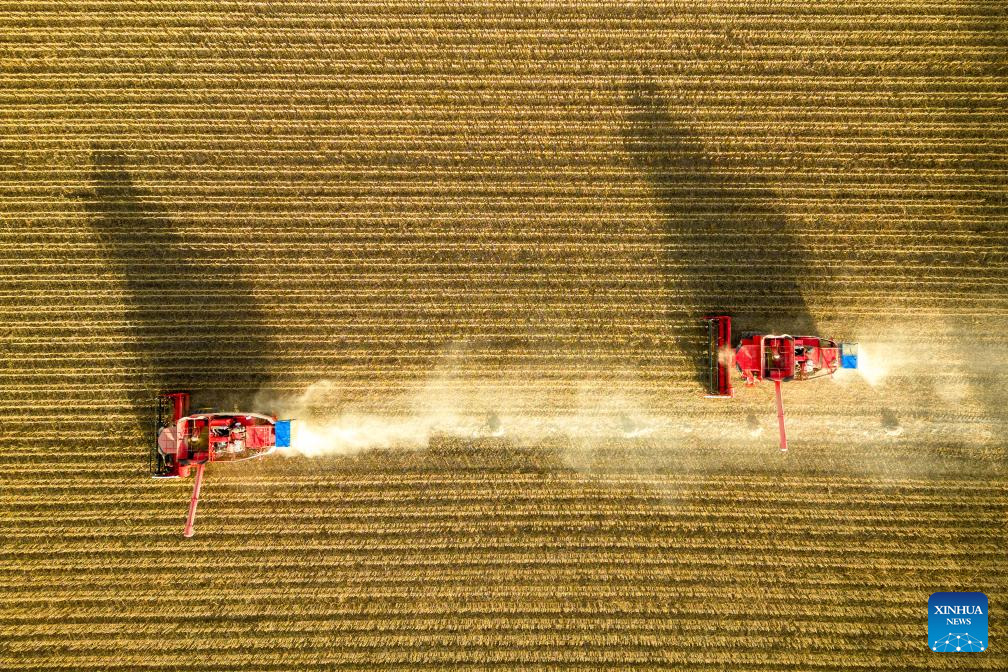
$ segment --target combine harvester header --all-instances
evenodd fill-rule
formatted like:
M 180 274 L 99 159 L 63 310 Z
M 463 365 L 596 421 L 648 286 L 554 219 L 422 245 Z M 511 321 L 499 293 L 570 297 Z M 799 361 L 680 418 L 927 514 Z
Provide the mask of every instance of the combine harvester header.
M 186 478 L 193 470 L 195 474 L 194 487 L 184 531 L 185 538 L 193 535 L 196 509 L 199 498 L 204 468 L 208 462 L 236 462 L 265 457 L 280 447 L 290 447 L 291 421 L 255 413 L 228 413 L 208 412 L 189 414 L 190 396 L 189 392 L 172 392 L 157 396 L 157 417 L 155 423 L 155 442 L 151 455 L 151 474 L 153 478 Z
M 773 380 L 775 388 L 781 451 L 788 451 L 781 388 L 781 382 L 802 381 L 832 375 L 840 368 L 856 369 L 858 364 L 857 343 L 838 343 L 834 340 L 811 336 L 772 335 L 744 333 L 738 344 L 733 346 L 730 316 L 706 317 L 709 344 L 707 398 L 730 398 L 735 396 L 731 381 L 732 364 L 741 374 L 747 387 L 764 380 Z

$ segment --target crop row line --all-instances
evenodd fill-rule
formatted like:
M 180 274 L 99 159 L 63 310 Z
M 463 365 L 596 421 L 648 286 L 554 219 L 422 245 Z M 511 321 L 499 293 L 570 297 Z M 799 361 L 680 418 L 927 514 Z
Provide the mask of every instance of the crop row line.
M 956 497 L 965 497 L 967 493 L 997 493 L 990 501 L 998 501 L 1008 496 L 1008 481 L 977 481 L 970 479 L 952 479 L 872 478 L 838 475 L 824 477 L 806 474 L 791 476 L 784 474 L 740 475 L 618 475 L 586 477 L 577 473 L 533 474 L 516 473 L 500 474 L 448 475 L 435 473 L 397 473 L 323 475 L 301 473 L 296 484 L 300 488 L 315 486 L 321 491 L 341 490 L 357 488 L 370 489 L 402 488 L 412 498 L 422 500 L 433 492 L 443 497 L 445 487 L 477 486 L 498 492 L 501 485 L 518 495 L 528 492 L 531 485 L 571 485 L 577 493 L 587 493 L 594 498 L 605 494 L 606 488 L 625 486 L 645 486 L 677 492 L 682 488 L 696 487 L 705 497 L 722 498 L 731 493 L 747 499 L 763 500 L 763 495 L 754 495 L 752 490 L 762 488 L 796 503 L 814 500 L 826 493 L 837 492 L 835 502 L 849 504 L 853 500 L 840 492 L 855 493 L 858 505 L 880 502 L 894 505 L 893 497 L 899 495 L 895 502 L 933 502 L 953 491 Z M 256 487 L 290 489 L 293 483 L 282 477 L 257 478 L 253 483 L 243 477 L 236 479 L 252 492 Z M 132 498 L 150 491 L 150 482 L 133 483 L 127 481 L 122 484 Z M 81 485 L 88 482 L 83 475 L 81 483 L 69 483 L 75 479 L 70 474 L 58 488 L 69 493 L 79 492 Z M 795 488 L 810 490 L 809 495 L 801 495 Z M 543 497 L 555 498 L 556 493 L 543 493 Z M 101 499 L 100 492 L 87 497 Z M 936 497 L 926 496 L 920 493 L 935 493 Z M 118 492 L 111 496 L 119 498 Z
M 895 35 L 902 30 L 922 41 L 948 31 L 972 37 L 972 41 L 988 39 L 995 24 L 988 13 L 866 13 L 862 15 L 835 13 L 806 15 L 726 12 L 700 16 L 706 23 L 692 19 L 679 26 L 668 14 L 654 17 L 622 17 L 611 12 L 594 16 L 511 17 L 497 13 L 492 17 L 453 14 L 443 18 L 426 12 L 394 17 L 383 12 L 359 13 L 349 20 L 344 16 L 302 14 L 277 17 L 258 16 L 224 17 L 209 23 L 207 11 L 150 13 L 118 9 L 112 22 L 109 14 L 64 11 L 41 16 L 34 12 L 1 12 L 6 32 L 26 37 L 102 37 L 115 45 L 115 37 L 136 45 L 138 36 L 149 39 L 153 33 L 169 45 L 192 40 L 194 29 L 209 40 L 227 38 L 238 44 L 241 38 L 261 44 L 287 44 L 285 36 L 319 32 L 332 40 L 394 44 L 437 40 L 434 45 L 453 41 L 486 43 L 496 35 L 510 38 L 510 49 L 521 39 L 532 45 L 568 44 L 573 47 L 585 43 L 587 34 L 596 42 L 606 39 L 626 43 L 629 36 L 665 40 L 663 44 L 675 44 L 682 38 L 691 43 L 702 39 L 725 40 L 725 27 L 730 27 L 741 36 L 766 34 L 770 30 L 809 37 L 809 43 L 821 44 L 824 37 L 866 34 Z

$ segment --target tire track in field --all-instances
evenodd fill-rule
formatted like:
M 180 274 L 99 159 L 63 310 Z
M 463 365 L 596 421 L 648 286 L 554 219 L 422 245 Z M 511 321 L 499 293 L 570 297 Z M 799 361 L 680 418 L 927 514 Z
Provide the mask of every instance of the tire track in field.
M 122 366 L 136 420 L 142 430 L 150 430 L 154 415 L 153 395 L 160 390 L 189 388 L 203 391 L 205 398 L 194 397 L 194 403 L 222 402 L 239 404 L 244 400 L 225 391 L 236 388 L 249 388 L 265 382 L 270 344 L 264 331 L 256 326 L 266 319 L 253 298 L 253 284 L 242 275 L 242 261 L 256 242 L 243 238 L 228 240 L 226 250 L 206 251 L 180 234 L 166 210 L 133 182 L 128 161 L 123 153 L 100 148 L 92 150 L 92 191 L 82 195 L 89 222 L 103 248 L 106 261 L 125 282 L 124 307 L 134 351 L 143 363 L 140 367 Z M 208 363 L 213 369 L 225 363 L 225 373 L 208 380 L 205 373 Z M 231 271 L 223 273 L 215 265 L 222 254 L 232 261 Z

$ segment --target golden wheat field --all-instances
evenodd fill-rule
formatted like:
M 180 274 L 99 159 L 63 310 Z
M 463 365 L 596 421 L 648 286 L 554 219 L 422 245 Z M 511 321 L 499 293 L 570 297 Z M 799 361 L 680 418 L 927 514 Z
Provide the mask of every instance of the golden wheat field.
M 1008 10 L 1000 0 L 786 1 L 454 1 L 0 0 L 0 669 L 25 670 L 575 669 L 790 670 L 1006 669 L 1008 380 Z M 147 468 L 156 391 L 189 388 L 202 405 L 293 414 L 311 446 L 253 463 L 209 466 L 194 539 L 180 535 L 192 481 L 152 482 Z M 739 388 L 735 400 L 705 400 L 699 378 L 707 348 L 702 316 L 727 311 L 743 327 L 860 341 L 863 371 L 784 387 L 792 450 L 778 452 L 772 387 Z M 990 598 L 990 649 L 982 654 L 944 655 L 927 649 L 928 595 L 981 590 Z

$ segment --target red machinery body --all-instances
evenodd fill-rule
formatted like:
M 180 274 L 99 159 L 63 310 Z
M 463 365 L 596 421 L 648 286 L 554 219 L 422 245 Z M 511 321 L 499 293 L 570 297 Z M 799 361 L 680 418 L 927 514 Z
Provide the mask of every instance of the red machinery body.
M 784 382 L 807 379 L 820 375 L 830 375 L 836 372 L 840 366 L 840 348 L 835 341 L 810 336 L 762 335 L 744 335 L 734 353 L 735 364 L 749 386 L 761 380 L 770 380 Z
M 158 415 L 155 427 L 155 446 L 152 452 L 151 473 L 154 478 L 184 478 L 194 471 L 195 482 L 184 534 L 188 537 L 192 536 L 195 513 L 201 487 L 204 467 L 211 462 L 235 462 L 263 457 L 284 446 L 289 446 L 290 432 L 290 421 L 255 413 L 223 413 L 213 412 L 189 413 L 190 394 L 186 392 L 173 392 L 158 396 Z
M 707 317 L 709 336 L 709 361 L 708 398 L 729 398 L 735 396 L 731 381 L 732 363 L 742 376 L 747 387 L 765 380 L 773 381 L 775 386 L 781 451 L 788 451 L 781 390 L 781 384 L 785 382 L 808 380 L 819 377 L 832 375 L 840 368 L 857 368 L 857 344 L 849 343 L 839 344 L 834 340 L 811 336 L 770 335 L 744 333 L 737 345 L 732 347 L 731 320 L 729 316 Z

